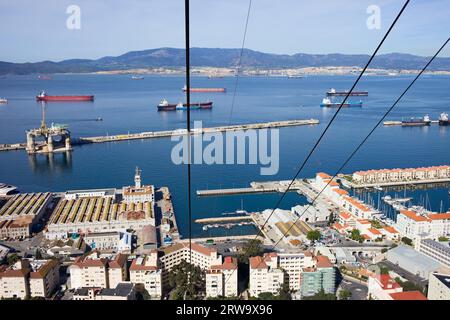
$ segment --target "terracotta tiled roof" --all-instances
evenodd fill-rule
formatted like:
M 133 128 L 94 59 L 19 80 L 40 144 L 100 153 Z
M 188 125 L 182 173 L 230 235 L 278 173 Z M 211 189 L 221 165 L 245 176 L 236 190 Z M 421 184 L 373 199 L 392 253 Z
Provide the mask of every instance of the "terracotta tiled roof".
M 317 256 L 316 257 L 317 262 L 316 264 L 317 268 L 328 268 L 333 267 L 333 266 L 328 257 L 321 255 Z
M 344 190 L 345 189 L 336 188 L 334 189 L 333 190 L 333 191 L 341 195 L 347 195 L 349 194 L 348 191 Z
M 406 210 L 400 210 L 400 213 L 413 220 L 417 222 L 424 222 L 429 221 L 429 219 L 425 217 L 417 215 L 414 211 Z
M 267 269 L 268 267 L 266 263 L 264 262 L 263 258 L 259 256 L 254 256 L 256 257 L 251 257 L 249 258 L 250 268 L 253 269 Z
M 225 257 L 224 262 L 222 265 L 211 266 L 211 269 L 216 270 L 233 270 L 237 268 L 237 262 L 236 258 L 230 257 Z
M 429 300 L 419 291 L 404 291 L 406 292 L 391 293 L 390 295 L 393 299 L 394 300 Z
M 376 277 L 381 285 L 382 289 L 387 290 L 392 289 L 396 289 L 401 288 L 401 286 L 387 274 L 380 274 L 382 275 L 377 275 Z
M 122 268 L 125 263 L 126 265 L 127 259 L 127 255 L 123 254 L 117 254 L 117 255 L 114 260 L 109 261 L 108 264 L 110 268 Z
M 317 173 L 317 176 L 321 177 L 323 179 L 329 179 L 333 178 L 329 175 L 325 173 L 321 172 Z
M 381 233 L 378 229 L 374 228 L 369 228 L 368 231 L 375 235 L 381 235 Z
M 398 231 L 393 227 L 389 226 L 385 226 L 383 229 L 390 233 L 398 233 Z
M 432 214 L 428 215 L 428 217 L 432 220 L 445 220 L 450 219 L 450 212 L 446 212 L 448 213 Z

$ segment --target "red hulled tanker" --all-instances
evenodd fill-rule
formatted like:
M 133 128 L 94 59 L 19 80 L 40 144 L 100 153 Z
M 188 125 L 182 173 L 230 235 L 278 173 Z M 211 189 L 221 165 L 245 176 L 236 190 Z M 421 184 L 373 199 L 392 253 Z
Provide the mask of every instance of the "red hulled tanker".
M 38 95 L 36 96 L 36 100 L 39 101 L 46 101 L 44 102 L 53 101 L 93 101 L 95 96 L 91 95 L 62 95 L 56 96 L 48 95 L 43 91 Z

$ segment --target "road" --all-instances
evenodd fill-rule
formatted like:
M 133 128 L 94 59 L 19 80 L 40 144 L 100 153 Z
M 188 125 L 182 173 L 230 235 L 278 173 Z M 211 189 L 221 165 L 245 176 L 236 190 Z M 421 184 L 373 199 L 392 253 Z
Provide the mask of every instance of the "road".
M 356 281 L 351 280 L 349 279 L 351 278 L 347 277 L 346 278 L 342 280 L 339 286 L 339 290 L 345 289 L 350 291 L 352 294 L 349 300 L 367 300 L 368 289 L 367 286 Z

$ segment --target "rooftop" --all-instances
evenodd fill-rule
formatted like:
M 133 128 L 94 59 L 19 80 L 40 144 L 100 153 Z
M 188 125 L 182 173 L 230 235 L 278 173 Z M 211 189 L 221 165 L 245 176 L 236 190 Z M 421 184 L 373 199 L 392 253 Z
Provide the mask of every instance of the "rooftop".
M 143 203 L 127 203 L 123 202 L 119 203 L 110 197 L 98 196 L 94 196 L 68 200 L 63 199 L 59 202 L 50 219 L 51 224 L 87 223 L 89 222 L 118 221 L 145 219 L 153 218 L 153 203 L 147 201 Z
M 405 292 L 391 293 L 390 295 L 393 299 L 394 300 L 427 300 L 427 298 L 419 291 L 403 291 Z

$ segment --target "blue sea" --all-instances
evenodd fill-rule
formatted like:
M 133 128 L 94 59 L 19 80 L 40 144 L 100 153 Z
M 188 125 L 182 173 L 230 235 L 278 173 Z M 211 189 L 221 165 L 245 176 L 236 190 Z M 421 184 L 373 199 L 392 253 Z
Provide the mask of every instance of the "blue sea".
M 281 194 L 267 194 L 198 198 L 194 192 L 199 189 L 234 187 L 246 187 L 252 181 L 284 180 L 292 177 L 336 110 L 320 108 L 320 103 L 329 88 L 349 89 L 357 76 L 308 76 L 303 78 L 243 77 L 239 78 L 234 107 L 231 113 L 231 108 L 235 78 L 220 78 L 192 77 L 192 87 L 227 87 L 227 93 L 191 93 L 191 101 L 214 101 L 213 110 L 191 111 L 192 120 L 201 120 L 204 127 L 243 123 L 312 118 L 321 120 L 318 126 L 280 128 L 280 171 L 275 176 L 261 176 L 259 165 L 192 165 L 193 219 L 218 215 L 241 208 L 241 201 L 245 210 L 254 211 L 273 207 Z M 163 97 L 174 103 L 185 100 L 181 89 L 185 83 L 183 76 L 147 76 L 142 80 L 131 80 L 130 75 L 53 75 L 51 80 L 39 80 L 36 75 L 24 76 L 5 76 L 0 79 L 0 96 L 8 99 L 8 105 L 0 105 L 0 143 L 25 142 L 25 130 L 38 127 L 41 120 L 41 105 L 33 99 L 41 89 L 50 94 L 95 94 L 95 102 L 47 103 L 46 108 L 47 125 L 53 122 L 68 125 L 73 137 L 102 135 L 186 128 L 186 112 L 157 112 L 156 106 Z M 70 154 L 28 156 L 25 151 L 0 152 L 0 181 L 18 186 L 23 192 L 62 191 L 71 189 L 117 187 L 132 184 L 135 166 L 142 168 L 143 183 L 169 187 L 173 195 L 175 211 L 182 236 L 187 236 L 187 168 L 171 162 L 171 150 L 176 143 L 167 138 L 76 146 Z M 369 97 L 363 97 L 363 108 L 343 108 L 299 177 L 313 177 L 319 170 L 334 174 L 341 164 L 411 81 L 413 76 L 367 76 L 362 78 L 356 90 L 369 90 Z M 374 168 L 412 167 L 450 164 L 450 128 L 432 125 L 428 127 L 405 128 L 380 126 L 343 171 L 347 173 Z M 400 120 L 404 117 L 429 115 L 436 120 L 441 112 L 450 113 L 450 77 L 424 75 L 412 88 L 386 120 Z M 435 211 L 450 208 L 447 185 L 424 190 L 406 190 L 389 192 L 414 197 L 413 204 L 423 204 Z M 295 193 L 289 193 L 281 205 L 285 210 L 296 204 L 305 204 L 306 200 Z M 236 234 L 254 231 L 250 226 L 213 233 Z M 203 232 L 200 225 L 193 224 L 194 236 L 209 236 L 214 231 Z M 352 97 L 351 101 L 359 101 L 360 97 Z M 377 193 L 369 195 L 376 201 Z M 94 121 L 101 116 L 104 121 Z

